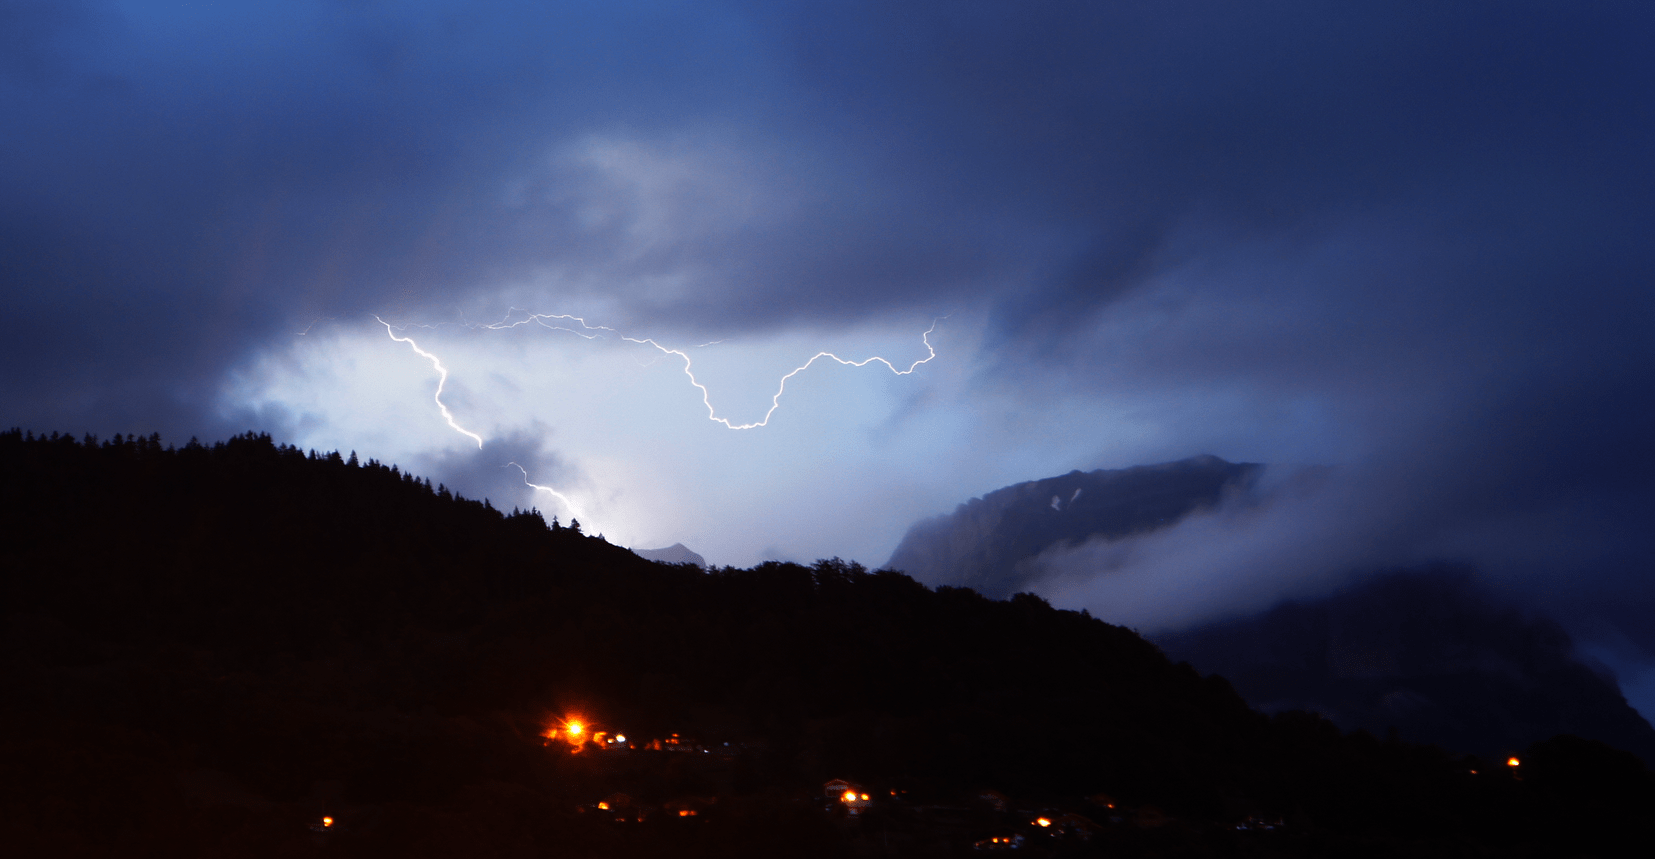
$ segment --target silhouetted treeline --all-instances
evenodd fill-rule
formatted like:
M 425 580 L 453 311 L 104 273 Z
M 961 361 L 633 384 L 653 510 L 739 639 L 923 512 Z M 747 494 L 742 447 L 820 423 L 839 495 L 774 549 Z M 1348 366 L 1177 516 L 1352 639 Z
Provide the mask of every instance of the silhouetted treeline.
M 1251 812 L 1286 815 L 1293 835 L 1272 844 L 1275 855 L 1528 854 L 1605 839 L 1647 821 L 1654 794 L 1643 766 L 1604 746 L 1561 739 L 1542 749 L 1524 779 L 1432 749 L 1347 734 L 1306 713 L 1267 718 L 1248 709 L 1225 681 L 1170 662 L 1137 634 L 1023 594 L 1002 602 L 837 560 L 710 571 L 652 563 L 573 529 L 549 529 L 536 511 L 506 513 L 370 460 L 297 450 L 253 433 L 209 446 L 164 447 L 158 438 L 79 439 L 0 432 L 0 502 L 7 699 L 0 742 L 6 832 L 36 855 L 305 855 L 319 846 L 301 824 L 324 807 L 350 808 L 361 824 L 324 845 L 339 855 L 834 855 L 875 849 L 797 800 L 838 776 L 950 797 L 989 787 L 1051 805 L 1103 791 L 1128 804 L 1155 804 L 1189 824 L 1175 843 L 1184 856 L 1248 852 L 1223 825 Z M 559 754 L 537 736 L 548 720 L 572 713 L 633 737 L 691 736 L 710 747 L 740 749 L 713 762 Z M 700 829 L 621 832 L 588 826 L 572 809 L 621 788 L 657 802 L 688 793 L 723 796 L 723 810 Z M 1174 842 L 1149 840 L 1114 854 L 1159 855 Z

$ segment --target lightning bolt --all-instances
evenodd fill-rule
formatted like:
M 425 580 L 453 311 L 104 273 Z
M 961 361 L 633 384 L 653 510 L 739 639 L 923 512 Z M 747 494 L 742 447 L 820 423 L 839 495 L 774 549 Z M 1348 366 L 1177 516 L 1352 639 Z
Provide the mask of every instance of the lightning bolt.
M 584 318 L 569 315 L 529 314 L 523 319 L 512 321 L 513 310 L 501 322 L 480 326 L 492 330 L 513 328 L 532 323 L 554 330 L 566 331 L 588 339 L 595 339 L 602 332 L 608 332 L 627 342 L 651 346 L 664 355 L 676 356 L 683 361 L 684 372 L 691 384 L 702 393 L 709 420 L 733 430 L 748 430 L 764 427 L 778 409 L 788 381 L 820 360 L 826 358 L 844 366 L 863 367 L 876 362 L 883 364 L 897 376 L 912 374 L 919 366 L 934 360 L 937 353 L 928 339 L 942 317 L 933 320 L 930 328 L 921 334 L 928 353 L 926 357 L 915 361 L 905 369 L 901 369 L 885 358 L 876 356 L 857 361 L 848 360 L 828 351 L 821 351 L 782 377 L 768 409 L 761 420 L 740 425 L 727 418 L 719 417 L 707 386 L 698 380 L 693 371 L 693 361 L 686 351 L 665 346 L 650 338 L 634 338 L 609 327 L 589 325 Z M 579 325 L 581 330 L 577 330 L 552 322 L 571 322 Z
M 551 487 L 535 484 L 530 481 L 526 469 L 522 466 L 515 462 L 509 462 L 503 467 L 516 467 L 522 473 L 524 484 L 537 491 L 546 492 L 562 503 L 572 517 L 579 518 L 580 514 L 571 500 L 566 496 Z
M 702 393 L 709 420 L 733 430 L 749 430 L 764 427 L 778 409 L 788 381 L 824 358 L 845 366 L 861 368 L 876 362 L 884 365 L 896 376 L 908 375 L 937 356 L 935 348 L 928 340 L 943 317 L 936 317 L 920 337 L 929 354 L 902 369 L 883 357 L 875 356 L 856 361 L 844 358 L 828 351 L 819 352 L 781 378 L 768 410 L 761 420 L 740 424 L 719 416 L 711 400 L 710 389 L 695 376 L 692 359 L 687 351 L 665 346 L 651 338 L 634 338 L 607 326 L 591 325 L 583 318 L 571 315 L 527 313 L 523 318 L 514 318 L 518 311 L 513 307 L 501 321 L 475 327 L 491 330 L 503 330 L 533 324 L 592 340 L 607 332 L 626 342 L 650 346 L 665 356 L 675 356 L 683 361 L 683 370 L 690 383 Z M 397 329 L 376 315 L 374 319 L 384 326 L 392 341 L 408 344 L 414 352 L 430 361 L 440 376 L 434 399 L 442 416 L 452 429 L 475 440 L 481 450 L 484 441 L 481 436 L 459 425 L 441 398 L 449 373 L 437 355 L 421 348 L 412 338 L 398 335 Z M 543 491 L 558 499 L 576 518 L 579 514 L 571 500 L 553 488 L 532 483 L 525 468 L 513 461 L 505 465 L 518 468 L 526 485 L 538 492 Z M 694 348 L 714 345 L 724 341 L 714 341 Z
M 415 353 L 431 361 L 434 367 L 439 372 L 439 382 L 434 396 L 434 400 L 445 420 L 452 429 L 475 440 L 479 449 L 483 448 L 484 440 L 480 435 L 459 425 L 446 405 L 440 400 L 449 374 L 449 372 L 437 356 L 423 349 L 411 338 L 398 335 L 390 324 L 385 322 L 377 316 L 373 317 L 384 326 L 392 340 L 409 344 Z
M 307 336 L 312 329 L 318 324 L 325 320 L 331 320 L 336 318 L 329 315 L 315 319 L 304 331 L 296 332 L 296 336 Z

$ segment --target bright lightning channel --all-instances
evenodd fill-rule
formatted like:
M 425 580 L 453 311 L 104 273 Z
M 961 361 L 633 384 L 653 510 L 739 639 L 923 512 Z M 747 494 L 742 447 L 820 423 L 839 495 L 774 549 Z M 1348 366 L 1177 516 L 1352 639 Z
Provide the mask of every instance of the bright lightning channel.
M 514 328 L 533 323 L 549 329 L 567 332 L 588 340 L 596 339 L 604 331 L 624 341 L 652 347 L 664 355 L 676 356 L 683 361 L 683 370 L 692 385 L 702 393 L 709 420 L 733 430 L 748 430 L 764 427 L 778 409 L 788 381 L 820 360 L 825 358 L 844 366 L 863 367 L 875 362 L 883 364 L 896 376 L 908 375 L 937 356 L 935 348 L 929 341 L 929 335 L 935 332 L 940 317 L 920 336 L 929 353 L 902 370 L 884 357 L 874 356 L 858 361 L 846 359 L 828 351 L 819 352 L 781 378 L 768 410 L 760 420 L 742 424 L 718 416 L 707 386 L 699 381 L 693 372 L 693 361 L 686 351 L 665 346 L 651 338 L 636 338 L 625 335 L 611 327 L 590 325 L 585 319 L 577 316 L 529 313 L 522 319 L 513 320 L 514 308 L 499 322 L 479 326 L 489 330 Z M 393 341 L 407 343 L 415 353 L 430 361 L 440 376 L 434 400 L 442 416 L 452 429 L 475 440 L 481 450 L 485 441 L 480 435 L 459 425 L 441 398 L 449 373 L 438 356 L 421 348 L 411 337 L 397 335 L 397 329 L 376 315 L 374 319 L 384 326 Z M 514 462 L 509 462 L 521 472 L 526 486 L 548 493 L 559 500 L 576 518 L 579 514 L 569 498 L 551 487 L 531 483 L 526 469 Z M 556 322 L 570 322 L 579 325 L 579 330 L 563 325 Z M 724 341 L 714 341 L 703 346 L 715 345 Z
M 915 361 L 905 369 L 901 369 L 885 358 L 876 356 L 857 361 L 848 360 L 828 351 L 821 351 L 782 377 L 768 409 L 761 420 L 740 425 L 726 418 L 719 417 L 711 401 L 709 389 L 694 375 L 692 359 L 686 351 L 667 347 L 650 338 L 633 338 L 606 326 L 591 326 L 583 318 L 567 315 L 529 314 L 521 320 L 511 321 L 512 315 L 509 311 L 506 319 L 482 327 L 492 330 L 511 328 L 533 323 L 554 330 L 566 331 L 588 339 L 595 339 L 599 334 L 583 332 L 608 332 L 627 342 L 651 346 L 665 355 L 671 355 L 682 359 L 684 372 L 692 385 L 701 391 L 709 420 L 719 423 L 732 430 L 746 430 L 764 427 L 778 408 L 788 381 L 814 364 L 818 360 L 825 358 L 845 366 L 862 367 L 875 362 L 883 364 L 897 376 L 912 374 L 920 365 L 930 362 L 936 357 L 935 347 L 929 342 L 929 335 L 935 331 L 938 320 L 933 320 L 931 327 L 922 333 L 922 340 L 928 351 L 927 357 Z M 581 327 L 581 332 L 561 325 L 550 325 L 548 321 L 573 322 Z
M 437 356 L 423 349 L 411 338 L 398 335 L 390 324 L 385 322 L 376 315 L 375 319 L 386 328 L 388 334 L 394 341 L 408 343 L 415 353 L 431 361 L 434 367 L 439 372 L 439 382 L 434 396 L 434 400 L 445 420 L 452 429 L 475 440 L 479 448 L 483 448 L 484 440 L 480 435 L 459 425 L 446 405 L 440 399 L 450 373 Z
M 508 462 L 504 467 L 516 467 L 522 473 L 524 484 L 537 491 L 546 492 L 562 503 L 569 512 L 571 516 L 578 519 L 580 515 L 573 502 L 566 496 L 551 487 L 537 484 L 530 481 L 526 469 L 516 462 Z

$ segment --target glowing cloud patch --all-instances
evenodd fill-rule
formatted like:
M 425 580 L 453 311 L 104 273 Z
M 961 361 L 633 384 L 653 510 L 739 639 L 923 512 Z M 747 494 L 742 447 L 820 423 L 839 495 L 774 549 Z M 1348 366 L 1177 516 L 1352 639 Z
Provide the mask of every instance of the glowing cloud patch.
M 846 367 L 862 368 L 875 363 L 882 364 L 895 376 L 906 376 L 937 357 L 937 351 L 928 338 L 936 331 L 938 319 L 920 335 L 927 354 L 902 368 L 885 358 L 877 355 L 857 360 L 848 359 L 826 350 L 819 351 L 780 378 L 765 414 L 756 421 L 741 423 L 719 415 L 708 386 L 696 376 L 693 359 L 686 350 L 663 345 L 655 339 L 631 337 L 607 326 L 589 324 L 584 318 L 571 315 L 520 312 L 514 309 L 499 322 L 468 327 L 494 331 L 512 329 L 531 324 L 551 330 L 570 333 L 587 340 L 593 340 L 607 334 L 629 343 L 648 346 L 662 355 L 675 357 L 683 362 L 683 371 L 692 386 L 700 391 L 708 420 L 732 430 L 749 430 L 765 427 L 779 408 L 789 381 L 824 358 Z M 396 326 L 375 315 L 393 341 L 407 344 L 418 355 L 431 362 L 440 377 L 433 399 L 444 420 L 451 429 L 475 441 L 481 450 L 484 445 L 484 436 L 461 425 L 442 398 L 451 372 L 437 355 L 423 348 L 411 337 L 399 332 L 415 326 Z M 524 484 L 539 492 L 545 492 L 556 498 L 575 516 L 579 515 L 570 497 L 552 487 L 533 483 L 527 470 L 514 461 L 501 467 L 516 467 L 523 475 Z

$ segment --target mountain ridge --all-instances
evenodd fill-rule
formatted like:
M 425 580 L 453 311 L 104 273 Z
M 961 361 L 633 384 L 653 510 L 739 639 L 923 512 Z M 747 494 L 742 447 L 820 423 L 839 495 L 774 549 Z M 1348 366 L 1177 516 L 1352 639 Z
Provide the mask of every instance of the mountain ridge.
M 1170 526 L 1193 513 L 1216 506 L 1229 496 L 1246 492 L 1263 471 L 1262 464 L 1230 462 L 1205 454 L 1175 461 L 1110 470 L 1079 471 L 1011 485 L 963 502 L 951 513 L 922 520 L 912 525 L 886 564 L 930 583 L 966 586 L 998 598 L 1028 587 L 1032 577 L 1025 564 L 1048 549 L 1077 545 L 1091 538 L 1122 539 Z
M 1152 637 L 1170 657 L 1227 678 L 1251 705 L 1266 712 L 1305 710 L 1321 713 L 1346 730 L 1365 730 L 1381 736 L 1395 729 L 1404 740 L 1439 744 L 1456 751 L 1494 754 L 1564 732 L 1598 739 L 1655 762 L 1655 729 L 1627 703 L 1615 681 L 1601 677 L 1580 659 L 1565 631 L 1552 621 L 1505 606 L 1464 567 L 1441 563 L 1417 569 L 1375 572 L 1326 597 L 1285 602 L 1257 616 L 1226 619 Z M 952 514 L 916 523 L 890 562 L 930 582 L 965 583 L 994 596 L 1037 587 L 1031 569 L 1042 553 L 1091 540 L 1126 540 L 1174 525 L 1184 517 L 1225 502 L 1258 500 L 1247 496 L 1265 467 L 1206 456 L 1112 471 L 1080 472 L 1014 484 L 960 504 Z
M 1151 637 L 1171 657 L 1226 676 L 1252 705 L 1266 712 L 1309 710 L 1322 713 L 1347 730 L 1364 729 L 1379 735 L 1394 729 L 1407 739 L 1488 755 L 1564 732 L 1597 739 L 1655 761 L 1655 728 L 1627 703 L 1616 683 L 1581 661 L 1568 634 L 1553 621 L 1506 604 L 1478 583 L 1471 568 L 1439 564 L 1368 575 L 1323 598 L 1285 601 L 1260 614 Z
M 704 557 L 690 549 L 680 542 L 668 547 L 656 549 L 632 549 L 633 553 L 644 559 L 667 564 L 692 564 L 698 567 L 706 568 L 707 564 Z

